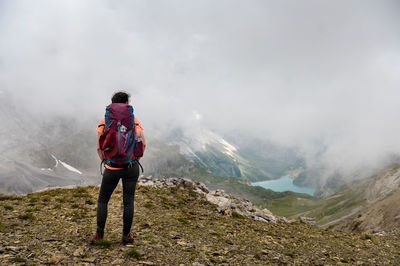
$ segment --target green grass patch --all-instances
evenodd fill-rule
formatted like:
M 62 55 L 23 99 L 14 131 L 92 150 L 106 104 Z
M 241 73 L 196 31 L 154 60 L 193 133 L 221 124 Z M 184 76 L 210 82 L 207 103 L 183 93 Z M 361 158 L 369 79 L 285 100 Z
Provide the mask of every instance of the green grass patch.
M 75 197 L 87 197 L 89 194 L 86 188 L 82 187 L 79 187 L 73 190 L 72 191 L 72 196 Z
M 182 223 L 185 224 L 189 224 L 189 221 L 187 219 L 180 217 L 178 217 L 177 220 Z
M 60 203 L 65 203 L 66 202 L 65 198 L 56 198 L 56 201 Z
M 7 205 L 3 206 L 5 210 L 14 210 L 14 207 L 12 206 Z
M 368 233 L 365 233 L 360 237 L 365 240 L 369 240 L 373 242 L 374 243 L 378 242 L 377 241 L 372 235 Z
M 198 193 L 193 190 L 189 190 L 188 193 L 189 195 L 193 197 L 197 197 Z
M 39 200 L 35 197 L 30 197 L 29 200 L 30 203 L 35 203 Z
M 62 205 L 60 204 L 58 204 L 54 206 L 54 209 L 59 210 L 61 209 Z
M 107 240 L 98 240 L 94 242 L 93 245 L 97 246 L 101 246 L 106 247 L 108 248 L 112 246 L 112 242 Z
M 26 259 L 19 257 L 14 257 L 16 258 L 12 258 L 11 257 L 10 262 L 16 262 L 19 263 L 17 262 L 21 263 L 25 263 L 28 261 Z
M 194 249 L 190 248 L 186 248 L 185 251 L 186 252 L 193 254 L 197 253 L 196 252 Z
M 93 200 L 89 199 L 88 199 L 84 202 L 88 205 L 94 205 L 95 203 Z
M 22 198 L 20 197 L 12 196 L 4 195 L 0 195 L 0 201 L 11 200 L 11 201 L 18 200 L 22 200 Z
M 87 194 L 88 192 L 86 187 L 78 187 L 74 189 L 74 192 L 83 194 Z
M 362 239 L 369 240 L 367 239 L 372 240 L 373 239 L 372 235 L 368 234 L 370 233 L 366 233 L 362 235 Z
M 304 198 L 297 195 L 288 195 L 283 197 L 269 200 L 260 202 L 255 202 L 255 204 L 261 208 L 266 208 L 270 210 L 274 214 L 280 216 L 296 218 L 295 217 L 297 214 L 302 213 L 313 210 L 313 209 L 318 207 L 319 202 L 312 198 Z
M 0 222 L 0 232 L 5 233 L 6 231 L 6 227 L 2 224 Z
M 297 256 L 295 254 L 291 252 L 287 252 L 286 254 L 285 252 L 285 255 L 291 257 L 291 258 L 295 258 Z
M 235 218 L 240 219 L 244 219 L 244 216 L 234 211 L 232 213 L 232 217 Z
M 60 189 L 53 189 L 44 191 L 39 193 L 41 195 L 45 195 L 53 197 L 62 195 L 68 193 L 70 193 L 70 189 L 64 189 L 58 188 Z
M 150 202 L 146 202 L 143 206 L 146 208 L 153 208 L 156 206 L 154 204 Z
M 24 220 L 31 220 L 31 221 L 35 219 L 35 218 L 32 213 L 26 213 L 24 214 L 22 216 L 22 214 L 18 216 L 19 219 Z
M 140 252 L 133 248 L 133 249 L 130 250 L 125 253 L 127 256 L 132 257 L 138 259 L 139 259 L 143 256 L 142 255 Z
M 45 196 L 44 196 L 40 199 L 44 202 L 49 202 L 51 199 L 51 197 L 47 195 Z
M 165 197 L 163 196 L 158 197 L 162 200 L 160 201 L 166 202 L 169 200 Z
M 349 263 L 349 260 L 347 259 L 341 259 L 340 261 L 343 263 Z

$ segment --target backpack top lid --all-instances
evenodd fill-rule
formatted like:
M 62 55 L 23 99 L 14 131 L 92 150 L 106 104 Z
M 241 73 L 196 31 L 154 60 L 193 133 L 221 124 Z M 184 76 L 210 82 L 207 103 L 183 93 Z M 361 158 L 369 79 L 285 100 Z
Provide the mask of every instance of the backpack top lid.
M 109 127 L 115 130 L 119 129 L 118 128 L 118 123 L 119 123 L 124 126 L 128 129 L 132 129 L 134 126 L 134 121 L 133 108 L 131 105 L 123 103 L 113 103 L 106 107 L 105 119 L 105 123 L 106 127 Z

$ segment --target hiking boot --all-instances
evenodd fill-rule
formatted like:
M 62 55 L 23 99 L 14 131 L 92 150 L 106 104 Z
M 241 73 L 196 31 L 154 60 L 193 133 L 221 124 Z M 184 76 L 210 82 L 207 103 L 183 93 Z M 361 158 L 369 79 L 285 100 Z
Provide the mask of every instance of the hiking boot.
M 133 235 L 132 237 L 130 233 L 126 235 L 123 235 L 122 239 L 122 243 L 125 245 L 126 244 L 132 244 L 134 241 Z
M 97 241 L 100 240 L 102 240 L 104 236 L 104 230 L 105 229 L 97 228 L 96 233 L 95 235 L 90 237 L 90 243 L 93 244 Z

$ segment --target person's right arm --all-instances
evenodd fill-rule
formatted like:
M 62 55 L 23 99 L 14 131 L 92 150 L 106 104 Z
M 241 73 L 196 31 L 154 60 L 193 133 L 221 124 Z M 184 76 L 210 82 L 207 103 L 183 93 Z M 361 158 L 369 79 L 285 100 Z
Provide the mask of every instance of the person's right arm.
M 103 154 L 100 148 L 99 141 L 100 137 L 102 134 L 105 122 L 104 120 L 106 119 L 102 118 L 101 118 L 99 122 L 96 130 L 98 134 L 97 135 L 97 152 L 99 157 L 102 162 L 104 158 L 103 155 Z

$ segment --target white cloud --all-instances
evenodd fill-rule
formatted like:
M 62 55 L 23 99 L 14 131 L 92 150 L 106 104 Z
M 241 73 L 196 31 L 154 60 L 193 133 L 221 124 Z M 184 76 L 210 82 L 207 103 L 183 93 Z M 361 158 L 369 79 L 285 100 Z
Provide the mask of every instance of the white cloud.
M 113 92 L 121 88 L 131 92 L 136 112 L 146 128 L 190 123 L 192 110 L 196 110 L 204 123 L 219 131 L 230 130 L 237 127 L 237 120 L 248 132 L 290 145 L 300 145 L 310 157 L 315 157 L 314 142 L 322 143 L 326 148 L 319 161 L 334 168 L 359 166 L 363 162 L 374 162 L 400 149 L 398 118 L 400 113 L 399 97 L 400 41 L 398 12 L 399 3 L 391 1 L 197 1 L 56 1 L 2 1 L 0 12 L 0 87 L 15 92 L 21 103 L 53 113 L 81 113 L 101 115 Z

